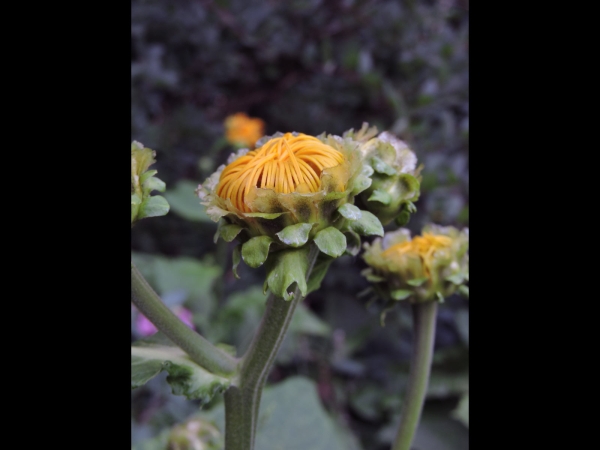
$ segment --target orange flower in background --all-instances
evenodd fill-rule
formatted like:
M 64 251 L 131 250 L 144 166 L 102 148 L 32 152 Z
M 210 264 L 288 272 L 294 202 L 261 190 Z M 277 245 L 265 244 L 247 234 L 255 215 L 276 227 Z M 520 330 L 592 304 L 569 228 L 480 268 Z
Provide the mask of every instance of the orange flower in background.
M 226 139 L 232 144 L 239 147 L 253 148 L 257 140 L 261 138 L 264 134 L 265 122 L 258 118 L 250 118 L 244 113 L 237 113 L 227 117 L 225 121 L 226 135 Z

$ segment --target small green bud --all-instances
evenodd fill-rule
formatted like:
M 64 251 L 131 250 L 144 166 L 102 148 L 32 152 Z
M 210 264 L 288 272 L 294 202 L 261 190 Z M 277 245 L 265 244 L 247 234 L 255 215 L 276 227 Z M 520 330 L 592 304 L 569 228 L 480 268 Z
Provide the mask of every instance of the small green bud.
M 140 142 L 133 141 L 131 147 L 131 220 L 132 224 L 138 220 L 148 217 L 152 217 L 165 215 L 169 210 L 169 203 L 161 196 L 151 196 L 150 193 L 154 190 L 164 192 L 166 187 L 164 182 L 153 176 L 158 172 L 155 170 L 148 170 L 149 166 L 155 163 L 155 152 L 149 148 L 145 148 Z

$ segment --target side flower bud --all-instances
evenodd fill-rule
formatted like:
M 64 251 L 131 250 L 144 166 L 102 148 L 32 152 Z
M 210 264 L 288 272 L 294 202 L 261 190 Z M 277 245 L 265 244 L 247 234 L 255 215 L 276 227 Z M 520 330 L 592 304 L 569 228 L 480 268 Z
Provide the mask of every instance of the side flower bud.
M 275 254 L 267 267 L 268 274 L 265 287 L 287 300 L 292 296 L 287 290 L 295 281 L 305 296 L 308 288 L 304 277 L 306 270 L 302 262 L 313 241 L 322 254 L 321 259 L 340 257 L 346 251 L 357 252 L 360 242 L 358 235 L 384 235 L 381 223 L 369 211 L 361 211 L 353 205 L 355 196 L 369 187 L 371 180 L 365 172 L 358 142 L 352 139 L 323 134 L 316 137 L 294 132 L 264 137 L 257 142 L 256 150 L 241 149 L 212 175 L 196 191 L 209 216 L 216 222 L 222 219 L 215 240 L 220 237 L 229 242 L 236 238 L 242 243 L 234 255 L 234 274 L 241 257 L 250 267 L 260 267 L 270 254 Z
M 371 245 L 365 244 L 364 260 L 370 267 L 362 272 L 372 284 L 373 289 L 381 297 L 390 301 L 406 300 L 412 303 L 440 300 L 441 301 L 461 288 L 468 280 L 468 228 L 460 231 L 455 228 L 431 225 L 424 228 L 421 236 L 410 237 L 410 232 L 405 228 L 386 234 L 383 239 L 376 239 Z
M 366 131 L 360 130 L 364 132 L 355 133 L 361 141 L 361 151 L 367 164 L 372 168 L 373 172 L 371 176 L 372 185 L 358 196 L 357 204 L 376 215 L 384 226 L 394 219 L 401 226 L 407 223 L 411 214 L 417 210 L 413 203 L 420 197 L 420 173 L 422 166 L 417 167 L 417 158 L 415 154 L 404 142 L 387 132 L 383 132 L 378 136 L 365 140 L 364 136 L 369 136 Z M 367 128 L 363 124 L 363 129 Z
M 151 196 L 150 193 L 154 190 L 164 192 L 166 187 L 164 182 L 154 176 L 158 172 L 155 170 L 148 170 L 149 166 L 155 163 L 155 152 L 149 148 L 145 148 L 140 142 L 133 141 L 131 147 L 131 220 L 132 224 L 141 218 L 160 216 L 167 214 L 169 210 L 169 203 L 161 196 Z

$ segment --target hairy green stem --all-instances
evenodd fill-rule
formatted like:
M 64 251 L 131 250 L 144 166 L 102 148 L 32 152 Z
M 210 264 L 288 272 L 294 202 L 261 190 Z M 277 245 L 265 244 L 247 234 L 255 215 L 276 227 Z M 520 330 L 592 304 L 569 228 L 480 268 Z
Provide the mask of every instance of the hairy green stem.
M 297 286 L 293 296 L 289 302 L 270 294 L 267 300 L 266 309 L 259 327 L 248 350 L 242 359 L 239 380 L 235 387 L 229 388 L 225 394 L 225 417 L 226 421 L 225 450 L 253 450 L 262 390 L 297 306 L 303 298 Z M 319 252 L 318 248 L 313 243 L 309 255 L 309 265 L 306 277 L 309 277 Z
M 407 394 L 404 400 L 401 418 L 392 450 L 409 450 L 419 422 L 426 395 L 431 367 L 435 334 L 437 311 L 437 301 L 423 303 L 412 304 L 414 331 L 414 338 Z
M 212 344 L 187 326 L 165 305 L 132 262 L 131 267 L 131 281 L 132 301 L 135 305 L 150 321 L 172 341 L 185 351 L 194 362 L 213 373 L 218 374 L 230 374 L 236 371 L 238 361 Z

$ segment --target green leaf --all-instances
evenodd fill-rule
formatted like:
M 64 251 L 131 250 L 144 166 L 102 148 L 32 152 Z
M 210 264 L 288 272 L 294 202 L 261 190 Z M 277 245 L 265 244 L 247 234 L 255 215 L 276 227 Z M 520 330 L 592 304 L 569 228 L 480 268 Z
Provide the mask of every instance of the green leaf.
M 283 230 L 276 234 L 283 243 L 292 247 L 299 247 L 303 245 L 307 242 L 309 237 L 309 233 L 312 228 L 314 224 L 306 223 L 298 223 L 300 224 L 291 225 L 284 228 Z
M 150 217 L 154 217 L 166 215 L 169 211 L 170 207 L 167 201 L 164 197 L 156 195 L 158 196 L 152 196 L 145 199 L 140 206 L 138 217 L 139 219 L 144 218 Z
M 468 429 L 469 425 L 469 392 L 463 395 L 456 409 L 452 412 L 452 416 L 463 423 Z
M 273 239 L 268 236 L 258 236 L 250 239 L 242 245 L 241 255 L 245 263 L 252 268 L 256 268 L 260 266 L 264 263 L 268 256 L 270 246 L 273 241 Z
M 173 212 L 187 220 L 206 223 L 215 224 L 206 213 L 206 206 L 200 205 L 200 201 L 195 192 L 198 183 L 194 183 L 188 180 L 181 180 L 176 184 L 174 188 L 166 191 L 164 195 L 171 206 Z
M 361 235 L 372 235 L 383 236 L 384 233 L 382 224 L 376 216 L 371 213 L 367 211 L 361 210 L 361 217 L 358 219 L 349 223 L 349 227 L 356 232 Z
M 469 299 L 469 287 L 464 285 L 461 285 L 458 289 L 459 293 L 460 293 L 465 297 L 468 299 Z
M 401 301 L 406 299 L 412 295 L 413 293 L 412 291 L 408 290 L 400 289 L 396 289 L 398 290 L 392 290 L 390 293 L 393 299 L 396 300 Z
M 219 232 L 221 237 L 227 242 L 232 242 L 242 230 L 243 228 L 236 224 L 224 224 L 219 227 Z
M 240 279 L 240 277 L 237 272 L 237 269 L 241 260 L 241 245 L 238 245 L 234 248 L 232 258 L 233 260 L 232 271 L 235 277 L 235 278 Z
M 352 221 L 360 219 L 362 216 L 362 212 L 359 208 L 352 204 L 346 203 L 339 208 L 338 211 L 341 215 L 347 219 Z
M 345 235 L 334 227 L 328 227 L 318 232 L 315 236 L 314 240 L 320 251 L 334 258 L 341 256 L 345 252 L 347 243 Z
M 424 278 L 420 278 L 409 280 L 408 279 L 407 284 L 417 287 L 421 286 L 422 284 L 429 280 L 429 278 L 427 277 L 422 277 Z
M 131 348 L 131 385 L 132 389 L 143 385 L 162 371 L 168 372 L 167 382 L 171 385 L 173 394 L 185 396 L 189 399 L 198 399 L 203 404 L 211 400 L 215 394 L 224 392 L 230 385 L 230 379 L 212 374 L 192 361 L 185 352 L 167 341 L 160 333 L 156 333 L 160 336 L 153 336 L 152 338 L 135 342 Z
M 389 205 L 392 199 L 391 195 L 387 192 L 379 190 L 374 190 L 370 197 L 369 196 L 368 201 L 376 201 L 381 203 L 385 205 Z
M 273 253 L 267 262 L 267 276 L 266 283 L 269 289 L 276 295 L 288 301 L 293 298 L 293 293 L 290 289 L 294 283 L 296 283 L 303 297 L 307 295 L 306 273 L 308 269 L 308 255 L 309 251 L 308 246 L 297 249 L 292 249 L 284 250 Z
M 373 168 L 376 172 L 391 176 L 397 174 L 397 171 L 392 167 L 376 156 L 373 156 L 371 160 Z

